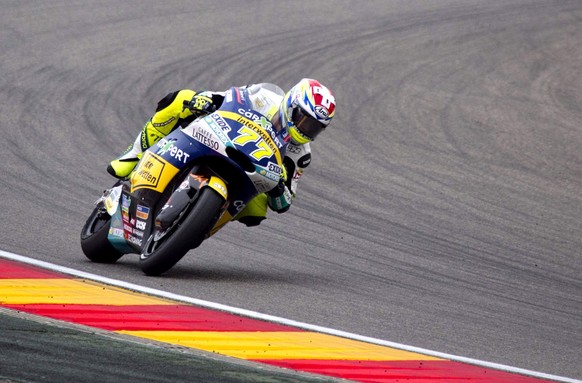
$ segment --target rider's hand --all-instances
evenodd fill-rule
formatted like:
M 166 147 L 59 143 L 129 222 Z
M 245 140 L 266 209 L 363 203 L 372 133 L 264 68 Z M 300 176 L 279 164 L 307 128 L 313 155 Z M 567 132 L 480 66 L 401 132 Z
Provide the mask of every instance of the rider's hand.
M 190 101 L 184 102 L 184 106 L 188 108 L 194 114 L 198 116 L 203 115 L 209 114 L 215 111 L 217 107 L 213 103 L 212 98 L 206 96 L 201 94 L 195 94 Z
M 282 179 L 277 186 L 273 189 L 267 193 L 268 200 L 267 201 L 270 208 L 278 213 L 283 213 L 289 210 L 292 202 L 293 197 L 288 187 L 284 183 Z

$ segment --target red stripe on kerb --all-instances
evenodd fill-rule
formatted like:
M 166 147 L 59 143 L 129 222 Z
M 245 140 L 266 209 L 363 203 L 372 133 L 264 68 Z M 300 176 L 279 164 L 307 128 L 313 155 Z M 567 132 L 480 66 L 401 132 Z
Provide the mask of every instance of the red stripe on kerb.
M 5 307 L 30 313 L 108 330 L 149 331 L 218 331 L 222 332 L 249 331 L 262 331 L 266 332 L 281 331 L 289 332 L 302 330 L 273 323 L 238 316 L 231 314 L 197 307 L 182 305 L 148 305 L 126 306 L 86 305 L 62 304 L 25 304 L 23 305 L 4 305 Z
M 34 266 L 26 265 L 12 261 L 0 258 L 0 279 L 40 279 L 71 278 L 63 274 L 45 270 Z
M 257 362 L 303 371 L 341 378 L 364 383 L 394 383 L 398 382 L 421 383 L 456 383 L 468 381 L 478 383 L 533 383 L 552 382 L 547 380 L 515 374 L 457 362 L 447 360 L 435 361 L 353 361 L 331 360 L 254 360 Z

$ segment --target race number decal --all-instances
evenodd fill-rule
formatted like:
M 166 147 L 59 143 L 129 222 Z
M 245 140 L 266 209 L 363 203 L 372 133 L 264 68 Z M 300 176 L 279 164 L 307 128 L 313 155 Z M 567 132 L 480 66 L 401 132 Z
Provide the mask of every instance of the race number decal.
M 261 160 L 263 158 L 267 158 L 272 156 L 273 152 L 264 140 L 261 140 L 261 136 L 256 131 L 245 125 L 244 125 L 236 132 L 240 134 L 231 142 L 243 146 L 249 142 L 255 142 L 257 149 L 250 153 L 251 156 L 257 160 Z
M 258 123 L 236 113 L 225 111 L 219 115 L 242 125 L 237 131 L 238 135 L 232 142 L 238 145 L 244 145 L 250 142 L 254 142 L 257 148 L 257 149 L 250 154 L 254 159 L 258 160 L 275 155 L 278 164 L 282 164 L 281 153 L 278 144 L 279 140 L 271 135 L 275 136 L 273 129 L 269 132 L 262 128 Z

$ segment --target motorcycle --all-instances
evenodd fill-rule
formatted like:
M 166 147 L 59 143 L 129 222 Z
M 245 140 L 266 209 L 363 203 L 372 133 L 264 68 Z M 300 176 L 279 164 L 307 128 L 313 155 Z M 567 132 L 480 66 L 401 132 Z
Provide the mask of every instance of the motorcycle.
M 243 89 L 232 88 L 226 92 L 225 100 L 219 109 L 196 119 L 186 126 L 177 129 L 145 151 L 129 179 L 119 181 L 96 201 L 94 208 L 81 231 L 81 246 L 85 256 L 93 262 L 114 263 L 125 254 L 140 253 L 139 266 L 146 275 L 159 275 L 169 270 L 191 250 L 196 248 L 241 212 L 252 198 L 276 187 L 284 176 L 283 163 L 288 137 L 285 130 L 277 131 L 270 120 L 254 109 Z

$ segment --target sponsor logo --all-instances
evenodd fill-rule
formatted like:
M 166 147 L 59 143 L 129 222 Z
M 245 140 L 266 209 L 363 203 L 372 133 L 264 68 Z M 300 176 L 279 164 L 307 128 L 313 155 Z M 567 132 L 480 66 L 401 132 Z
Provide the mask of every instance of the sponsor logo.
M 218 114 L 212 114 L 211 116 L 212 118 L 221 129 L 222 131 L 226 132 L 230 132 L 231 130 L 231 128 L 225 120 Z
M 117 209 L 117 205 L 120 197 L 121 191 L 121 186 L 119 186 L 111 189 L 105 192 L 102 198 L 103 198 L 104 205 L 107 211 L 112 215 L 115 210 Z
M 230 127 L 219 115 L 213 114 L 210 116 L 205 117 L 203 121 L 206 122 L 207 126 L 208 126 L 224 144 L 230 141 L 224 132 L 230 131 Z M 200 126 L 196 128 L 199 131 L 204 129 Z
M 162 139 L 158 144 L 159 150 L 155 153 L 163 156 L 167 154 L 170 156 L 183 163 L 187 163 L 190 154 L 184 152 L 184 151 L 173 144 L 173 141 Z
M 254 103 L 257 108 L 263 108 L 267 103 L 265 102 L 266 98 L 264 97 L 257 97 L 257 99 L 255 99 Z
M 157 147 L 159 148 L 156 154 L 162 153 L 166 152 L 169 147 L 169 146 L 175 141 L 171 139 L 161 138 L 156 144 Z
M 219 142 L 214 139 L 214 137 L 209 131 L 201 129 L 196 129 L 193 133 L 193 138 L 204 145 L 216 151 L 218 151 L 219 147 Z
M 163 127 L 169 124 L 175 120 L 175 117 L 172 117 L 166 121 L 159 123 L 153 123 L 151 124 L 155 127 Z
M 269 130 L 271 134 L 275 134 L 274 133 L 272 130 L 272 125 L 265 117 L 261 117 L 260 119 L 255 121 L 256 123 L 264 129 L 267 130 Z
M 278 153 L 278 147 L 272 139 L 270 135 L 263 129 L 259 128 L 259 126 L 251 121 L 245 118 L 239 116 L 236 121 L 245 126 L 251 128 L 254 132 L 258 133 L 261 137 L 267 144 L 273 153 Z
M 248 93 L 245 91 L 241 91 L 240 89 L 236 89 L 237 95 L 239 99 L 238 98 L 239 103 L 244 103 L 246 102 L 246 98 L 245 93 Z
M 296 145 L 290 144 L 287 147 L 287 152 L 295 154 L 300 154 L 302 149 L 301 148 L 301 147 Z
M 264 177 L 268 179 L 273 181 L 278 182 L 280 178 L 280 175 L 276 173 L 271 172 L 264 169 L 260 169 L 258 173 Z
M 246 204 L 241 200 L 235 200 L 233 203 L 233 205 L 235 208 L 238 213 L 246 207 Z
M 123 196 L 122 194 L 122 210 L 123 212 L 127 212 L 131 203 L 131 198 L 124 194 Z
M 110 227 L 109 234 L 113 236 L 122 238 L 124 237 L 124 233 L 122 229 L 116 228 L 111 228 Z
M 268 170 L 275 173 L 280 174 L 282 173 L 282 170 L 280 166 L 274 163 L 270 162 L 268 164 Z
M 271 155 L 274 154 L 277 159 L 277 162 L 282 162 L 281 153 L 279 150 L 283 146 L 278 138 L 273 139 L 272 137 L 273 133 L 271 128 L 271 132 L 267 131 L 263 129 L 256 123 L 251 120 L 236 113 L 224 111 L 220 114 L 227 119 L 237 122 L 245 127 L 249 128 L 255 133 L 259 135 L 267 145 L 271 151 Z M 242 146 L 249 140 L 243 139 Z M 240 136 L 233 140 L 233 143 L 241 137 Z M 242 126 L 237 132 L 241 132 Z M 261 153 L 267 152 L 266 147 L 265 150 Z M 254 158 L 260 159 L 258 156 Z M 257 141 L 253 140 L 255 142 Z
M 323 106 L 316 106 L 315 108 L 315 112 L 318 117 L 326 119 L 329 117 L 329 112 L 327 108 Z
M 264 177 L 275 182 L 278 182 L 281 178 L 282 168 L 278 165 L 272 162 L 269 162 L 268 165 L 267 169 L 261 168 L 263 169 L 258 170 L 258 173 Z
M 152 152 L 146 150 L 136 170 L 131 177 L 131 190 L 132 194 L 136 190 L 147 188 L 162 192 L 167 185 L 179 170 L 178 168 L 168 161 Z
M 219 182 L 215 182 L 217 181 L 213 182 L 212 187 L 215 189 L 219 189 L 216 191 L 221 191 L 224 196 L 225 196 L 228 194 L 227 191 L 223 185 Z
M 160 159 L 151 155 L 148 151 L 146 153 L 140 162 L 135 174 L 132 177 L 132 183 L 135 188 L 140 186 L 145 187 L 151 187 L 155 188 L 158 184 L 160 176 L 163 170 L 166 163 Z
M 238 108 L 238 113 L 251 120 L 256 122 L 262 118 L 264 119 L 264 117 L 259 115 L 255 113 L 251 110 L 246 110 L 242 108 Z
M 225 102 L 228 103 L 232 102 L 233 101 L 233 97 L 232 90 L 228 90 L 226 93 L 225 98 Z
M 149 216 L 150 209 L 147 207 L 141 205 L 137 205 L 136 213 L 136 217 L 141 219 L 146 220 Z
M 136 228 L 140 230 L 145 230 L 146 226 L 146 222 L 145 221 L 137 220 L 135 224 Z
M 298 166 L 301 168 L 305 168 L 310 164 L 311 160 L 311 154 L 309 153 L 300 158 L 297 162 Z
M 129 235 L 126 239 L 127 239 L 127 241 L 136 245 L 140 247 L 141 247 L 142 243 L 142 239 L 140 238 L 134 237 L 133 235 Z
M 239 107 L 238 111 L 240 114 L 249 119 L 268 132 L 273 140 L 275 140 L 278 147 L 281 147 L 281 144 L 274 129 L 273 130 L 272 123 L 264 116 L 256 114 L 250 110 L 245 110 Z

